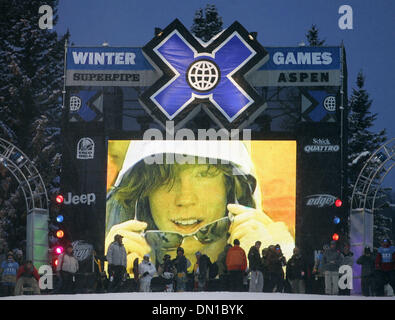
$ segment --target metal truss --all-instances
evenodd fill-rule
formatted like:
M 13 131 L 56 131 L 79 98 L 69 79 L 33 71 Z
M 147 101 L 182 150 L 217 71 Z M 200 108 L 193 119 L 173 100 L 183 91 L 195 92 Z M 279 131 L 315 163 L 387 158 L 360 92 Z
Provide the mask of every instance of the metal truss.
M 0 163 L 12 174 L 19 184 L 18 189 L 21 189 L 25 199 L 27 211 L 28 214 L 34 209 L 41 209 L 48 210 L 49 201 L 46 189 L 42 178 L 33 162 L 17 147 L 8 141 L 0 138 Z
M 367 210 L 370 212 L 374 213 L 377 194 L 383 181 L 387 175 L 395 165 L 395 138 L 392 138 L 375 151 L 366 162 L 357 179 L 353 191 L 351 201 L 351 212 L 354 210 Z

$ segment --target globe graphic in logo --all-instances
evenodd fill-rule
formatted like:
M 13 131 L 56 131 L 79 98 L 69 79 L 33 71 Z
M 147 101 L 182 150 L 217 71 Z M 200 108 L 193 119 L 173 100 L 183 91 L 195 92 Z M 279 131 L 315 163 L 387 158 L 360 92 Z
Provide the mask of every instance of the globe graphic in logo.
M 78 111 L 80 109 L 81 105 L 81 99 L 77 96 L 71 96 L 70 99 L 70 111 Z
M 198 60 L 190 65 L 187 72 L 187 81 L 191 87 L 193 89 L 201 92 L 208 91 L 214 88 L 218 83 L 220 79 L 220 73 L 219 69 L 216 64 L 211 61 L 207 60 Z
M 336 109 L 336 98 L 333 96 L 329 96 L 327 97 L 326 97 L 323 103 L 325 109 L 330 112 L 334 112 Z

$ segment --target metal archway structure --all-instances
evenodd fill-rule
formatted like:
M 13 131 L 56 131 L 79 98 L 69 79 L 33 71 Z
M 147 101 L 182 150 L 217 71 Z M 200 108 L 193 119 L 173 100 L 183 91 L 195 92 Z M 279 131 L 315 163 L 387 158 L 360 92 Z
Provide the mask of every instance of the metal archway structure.
M 33 162 L 20 149 L 10 142 L 4 139 L 0 138 L 0 163 L 8 170 L 18 183 L 18 187 L 22 192 L 25 200 L 27 213 L 27 241 L 26 256 L 28 260 L 32 260 L 36 267 L 43 265 L 48 263 L 48 230 L 49 208 L 49 201 L 44 182 L 39 172 Z
M 363 251 L 366 246 L 373 248 L 373 216 L 376 209 L 376 199 L 382 183 L 385 178 L 395 165 L 395 138 L 392 138 L 381 146 L 369 157 L 361 171 L 355 183 L 351 199 L 350 214 L 350 241 L 354 253 L 354 257 L 358 257 L 363 254 Z M 360 282 L 361 266 L 354 264 L 353 270 L 354 276 L 354 293 L 360 293 Z

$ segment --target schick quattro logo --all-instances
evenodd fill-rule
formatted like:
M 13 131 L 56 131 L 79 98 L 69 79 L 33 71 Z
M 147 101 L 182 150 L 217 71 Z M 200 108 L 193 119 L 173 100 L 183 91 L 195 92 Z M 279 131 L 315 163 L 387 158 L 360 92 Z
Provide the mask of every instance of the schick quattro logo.
M 175 21 L 153 39 L 143 48 L 143 52 L 151 63 L 163 73 L 162 77 L 140 96 L 141 104 L 150 110 L 150 114 L 163 124 L 168 120 L 173 120 L 176 125 L 191 114 L 194 106 L 203 103 L 208 106 L 207 111 L 209 115 L 217 120 L 225 127 L 236 128 L 243 122 L 243 113 L 251 114 L 264 103 L 260 97 L 244 78 L 245 74 L 258 67 L 268 55 L 261 45 L 255 40 L 251 40 L 249 34 L 240 24 L 236 22 L 214 39 L 207 43 L 200 42 L 176 19 Z

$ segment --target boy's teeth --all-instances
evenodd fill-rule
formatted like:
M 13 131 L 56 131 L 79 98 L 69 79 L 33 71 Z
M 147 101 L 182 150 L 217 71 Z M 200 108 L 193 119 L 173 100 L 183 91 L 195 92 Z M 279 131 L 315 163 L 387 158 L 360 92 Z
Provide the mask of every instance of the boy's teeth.
M 196 219 L 190 219 L 188 220 L 178 220 L 174 221 L 178 224 L 185 225 L 192 225 L 198 223 L 198 220 Z

